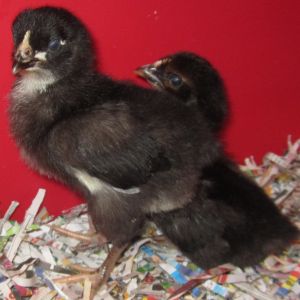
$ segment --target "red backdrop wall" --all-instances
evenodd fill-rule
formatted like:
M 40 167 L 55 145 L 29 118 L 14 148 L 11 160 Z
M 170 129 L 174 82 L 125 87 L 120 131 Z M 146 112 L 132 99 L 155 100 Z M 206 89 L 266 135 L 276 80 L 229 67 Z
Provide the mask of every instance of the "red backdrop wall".
M 210 60 L 222 74 L 229 92 L 232 118 L 223 136 L 228 150 L 237 161 L 241 162 L 245 156 L 254 155 L 259 162 L 262 155 L 268 151 L 280 152 L 286 145 L 286 136 L 291 133 L 295 139 L 300 137 L 298 122 L 299 116 L 300 84 L 300 39 L 300 1 L 263 0 L 249 1 L 233 0 L 229 1 L 173 0 L 158 0 L 146 1 L 134 0 L 72 1 L 54 0 L 42 1 L 26 0 L 12 1 L 0 0 L 0 146 L 0 217 L 13 199 L 22 202 L 15 216 L 20 219 L 39 187 L 47 188 L 47 196 L 44 203 L 51 213 L 55 214 L 82 201 L 65 187 L 41 177 L 28 169 L 20 159 L 16 147 L 10 137 L 6 112 L 8 104 L 8 95 L 13 79 L 10 60 L 12 45 L 10 26 L 13 19 L 20 10 L 27 7 L 35 7 L 47 4 L 61 6 L 69 9 L 82 19 L 91 31 L 96 43 L 102 70 L 119 79 L 130 79 L 142 84 L 131 71 L 141 64 L 149 63 L 162 56 L 181 50 L 194 51 Z

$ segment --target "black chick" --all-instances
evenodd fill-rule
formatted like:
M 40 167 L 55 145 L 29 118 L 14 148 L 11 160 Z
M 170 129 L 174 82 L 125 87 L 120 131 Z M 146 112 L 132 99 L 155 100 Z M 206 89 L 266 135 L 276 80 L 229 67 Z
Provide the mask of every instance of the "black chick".
M 185 207 L 169 212 L 164 212 L 152 215 L 152 219 L 169 239 L 186 255 L 194 262 L 204 268 L 210 268 L 223 263 L 230 262 L 242 267 L 257 263 L 269 254 L 279 253 L 287 246 L 289 242 L 297 237 L 298 231 L 278 210 L 259 187 L 253 182 L 242 174 L 235 164 L 222 154 L 217 160 L 202 169 L 199 178 L 199 185 L 192 202 L 188 203 Z M 204 116 L 213 132 L 218 134 L 225 123 L 228 111 L 228 103 L 225 88 L 220 75 L 207 60 L 189 52 L 180 52 L 161 59 L 152 64 L 146 65 L 137 69 L 136 73 L 144 78 L 156 89 L 166 91 L 174 95 L 188 106 L 193 107 L 197 106 L 199 110 Z
M 198 190 L 193 200 L 184 207 L 170 212 L 165 212 L 152 215 L 152 219 L 172 243 L 178 247 L 181 251 L 195 263 L 204 269 L 211 268 L 223 263 L 232 263 L 240 267 L 250 266 L 258 263 L 269 254 L 280 254 L 288 245 L 292 241 L 299 237 L 298 231 L 270 200 L 261 188 L 243 174 L 234 163 L 224 157 L 220 159 L 203 168 L 199 180 Z
M 200 112 L 204 115 L 211 129 L 218 134 L 225 124 L 228 116 L 228 102 L 225 88 L 221 77 L 217 70 L 204 58 L 190 52 L 179 52 L 160 59 L 152 64 L 145 65 L 135 70 L 135 73 L 147 80 L 154 88 L 167 91 L 182 100 L 186 105 L 191 106 L 198 107 Z
M 103 277 L 98 283 L 106 281 L 118 257 L 130 242 L 140 234 L 147 216 L 156 213 L 173 210 L 184 206 L 193 198 L 198 185 L 199 171 L 220 156 L 220 147 L 202 119 L 175 97 L 171 95 L 125 83 L 115 81 L 96 71 L 94 60 L 94 53 L 89 35 L 83 24 L 69 12 L 61 8 L 43 7 L 23 11 L 15 19 L 12 27 L 14 43 L 13 64 L 13 72 L 17 78 L 12 90 L 9 112 L 11 131 L 21 151 L 22 155 L 29 165 L 41 173 L 59 180 L 81 194 L 87 201 L 90 214 L 96 229 L 107 241 L 112 242 L 113 247 L 101 270 Z

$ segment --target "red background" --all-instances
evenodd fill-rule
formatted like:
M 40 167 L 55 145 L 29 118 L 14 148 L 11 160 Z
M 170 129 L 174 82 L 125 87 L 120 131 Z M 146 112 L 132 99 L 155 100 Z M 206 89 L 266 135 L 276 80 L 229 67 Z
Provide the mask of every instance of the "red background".
M 8 104 L 8 94 L 13 81 L 10 58 L 12 46 L 10 27 L 12 20 L 21 9 L 30 6 L 34 7 L 47 4 L 62 6 L 69 9 L 82 19 L 91 31 L 96 43 L 102 70 L 118 79 L 130 79 L 142 84 L 131 71 L 136 67 L 153 61 L 167 54 L 182 50 L 194 51 L 210 60 L 222 74 L 229 92 L 232 118 L 224 134 L 227 149 L 239 163 L 247 156 L 254 155 L 258 162 L 267 151 L 281 152 L 285 148 L 287 135 L 292 134 L 295 139 L 300 137 L 300 131 L 298 127 L 300 91 L 299 77 L 300 61 L 300 1 L 262 0 L 251 1 L 229 0 L 217 1 L 185 0 L 155 0 L 147 1 L 135 0 L 71 1 L 53 0 L 43 1 L 23 0 L 15 1 L 0 0 L 0 152 L 0 217 L 13 199 L 20 201 L 21 205 L 14 217 L 20 219 L 40 186 L 47 189 L 47 195 L 44 204 L 52 214 L 58 214 L 61 210 L 80 203 L 79 199 L 66 188 L 55 182 L 50 181 L 30 171 L 19 158 L 18 151 L 10 137 L 6 112 Z

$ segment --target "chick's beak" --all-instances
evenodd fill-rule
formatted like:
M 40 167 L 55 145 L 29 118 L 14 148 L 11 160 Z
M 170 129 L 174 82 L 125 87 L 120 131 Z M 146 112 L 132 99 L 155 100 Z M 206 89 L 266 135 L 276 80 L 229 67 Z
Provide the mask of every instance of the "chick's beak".
M 30 31 L 27 31 L 24 36 L 23 40 L 17 48 L 14 54 L 13 61 L 13 67 L 12 72 L 15 76 L 16 75 L 29 68 L 34 67 L 39 60 L 35 56 L 34 50 L 32 48 L 29 42 L 30 35 Z
M 162 79 L 163 75 L 159 69 L 153 64 L 149 64 L 140 67 L 135 70 L 134 73 L 148 81 L 153 87 L 161 89 L 164 88 L 163 82 Z
M 28 50 L 27 55 L 23 55 L 25 54 L 18 48 L 14 56 L 13 63 L 13 67 L 12 72 L 15 76 L 25 70 L 35 66 L 38 59 L 36 59 L 32 53 L 33 53 L 32 50 Z
M 26 62 L 19 61 L 15 60 L 13 64 L 12 74 L 16 75 L 29 68 L 34 67 L 37 61 L 38 60 L 33 60 Z

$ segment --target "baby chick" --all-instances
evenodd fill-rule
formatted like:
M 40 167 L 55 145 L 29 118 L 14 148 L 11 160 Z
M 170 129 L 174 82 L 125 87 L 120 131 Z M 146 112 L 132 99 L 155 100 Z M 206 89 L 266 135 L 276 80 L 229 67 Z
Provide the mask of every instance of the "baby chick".
M 221 151 L 220 146 L 211 133 L 205 121 L 172 95 L 142 88 L 132 84 L 116 81 L 96 70 L 94 52 L 90 37 L 84 25 L 73 15 L 64 9 L 52 7 L 43 7 L 35 9 L 28 9 L 20 13 L 15 19 L 12 27 L 14 44 L 13 59 L 13 72 L 17 77 L 12 90 L 9 112 L 11 131 L 24 159 L 31 167 L 39 172 L 62 182 L 81 195 L 87 202 L 89 211 L 95 228 L 99 235 L 99 243 L 111 242 L 113 246 L 99 273 L 99 281 L 94 285 L 100 285 L 106 281 L 120 255 L 131 241 L 140 235 L 147 217 L 151 214 L 170 211 L 184 206 L 194 198 L 202 168 L 217 159 Z
M 167 56 L 153 63 L 138 68 L 135 73 L 147 80 L 153 87 L 159 90 L 166 91 L 176 96 L 188 106 L 197 107 L 207 120 L 208 124 L 212 131 L 218 134 L 224 126 L 226 122 L 228 113 L 228 102 L 225 88 L 221 77 L 217 70 L 205 59 L 191 52 L 179 52 L 172 55 Z

